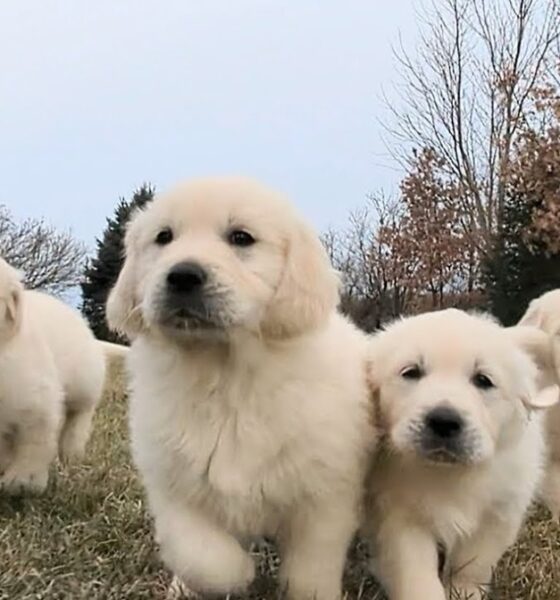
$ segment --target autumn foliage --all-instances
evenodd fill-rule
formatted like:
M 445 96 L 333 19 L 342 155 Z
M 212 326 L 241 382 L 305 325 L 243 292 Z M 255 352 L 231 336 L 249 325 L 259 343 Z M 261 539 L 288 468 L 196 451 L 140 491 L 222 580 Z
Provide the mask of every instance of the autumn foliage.
M 337 268 L 343 273 L 345 285 L 342 306 L 363 327 L 370 330 L 400 314 L 451 306 L 489 308 L 508 323 L 522 313 L 533 296 L 560 285 L 560 9 L 557 0 L 510 0 L 501 3 L 484 0 L 442 0 L 426 7 L 416 51 L 412 56 L 401 46 L 395 53 L 400 74 L 394 97 L 389 100 L 389 151 L 405 171 L 397 195 L 373 194 L 363 209 L 353 213 L 345 230 L 327 235 L 325 241 Z

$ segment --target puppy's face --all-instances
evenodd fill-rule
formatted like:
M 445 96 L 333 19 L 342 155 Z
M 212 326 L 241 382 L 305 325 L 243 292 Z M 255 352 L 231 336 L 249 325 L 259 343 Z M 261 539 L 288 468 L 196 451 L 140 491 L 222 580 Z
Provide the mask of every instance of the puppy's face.
M 537 367 L 524 349 L 524 333 L 537 333 L 542 354 L 548 353 L 547 339 L 534 330 L 524 329 L 520 335 L 514 335 L 488 319 L 453 310 L 414 316 L 392 325 L 373 340 L 370 375 L 381 422 L 391 448 L 402 455 L 441 464 L 474 464 L 486 461 L 501 447 L 511 444 L 519 435 L 527 418 L 527 406 L 539 398 L 536 387 Z M 558 398 L 558 390 L 549 390 L 543 404 L 554 403 Z
M 109 300 L 107 310 L 110 325 L 132 337 L 145 330 L 157 330 L 170 337 L 203 339 L 228 337 L 237 328 L 279 337 L 297 334 L 320 324 L 335 307 L 338 297 L 337 278 L 318 239 L 277 194 L 250 181 L 238 179 L 224 179 L 193 182 L 155 199 L 151 205 L 132 220 L 126 240 L 126 262 Z
M 9 265 L 9 264 L 0 257 L 0 342 L 9 340 L 16 332 L 19 326 L 21 317 L 23 286 L 21 282 L 21 274 Z

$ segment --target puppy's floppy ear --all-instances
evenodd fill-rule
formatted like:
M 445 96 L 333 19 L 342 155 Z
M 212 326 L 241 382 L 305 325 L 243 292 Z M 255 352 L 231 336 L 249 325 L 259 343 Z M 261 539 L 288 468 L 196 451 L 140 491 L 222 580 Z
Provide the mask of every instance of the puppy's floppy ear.
M 7 327 L 8 333 L 12 335 L 17 332 L 21 324 L 23 308 L 23 296 L 24 288 L 20 281 L 16 281 L 13 285 L 6 300 L 6 311 Z
M 328 256 L 318 236 L 304 224 L 299 224 L 294 230 L 287 244 L 284 268 L 279 285 L 271 302 L 266 311 L 262 324 L 263 333 L 269 337 L 286 338 L 306 332 L 321 324 L 336 307 L 339 300 L 339 277 L 330 263 Z
M 17 333 L 22 320 L 24 287 L 22 282 L 23 274 L 3 261 L 6 269 L 6 273 L 7 285 L 2 299 L 4 306 L 3 318 L 0 326 L 3 339 L 8 339 Z
M 365 364 L 366 381 L 370 391 L 376 393 L 379 389 L 380 385 L 379 378 L 376 372 L 377 357 L 375 349 L 373 345 L 377 339 L 374 335 L 370 340 L 367 354 Z
M 540 329 L 526 325 L 507 328 L 508 333 L 512 338 L 533 360 L 543 375 L 547 384 L 539 390 L 535 396 L 527 397 L 523 399 L 528 408 L 549 408 L 560 401 L 560 390 L 558 386 L 557 359 L 552 338 Z
M 6 303 L 6 316 L 10 324 L 15 328 L 19 324 L 21 317 L 21 307 L 23 294 L 23 290 L 19 287 L 15 287 L 15 288 L 11 290 L 8 296 Z
M 136 243 L 138 222 L 141 216 L 140 211 L 133 216 L 129 224 L 125 238 L 125 259 L 117 280 L 109 295 L 106 306 L 106 317 L 109 328 L 132 339 L 143 329 L 143 320 L 136 293 L 136 256 L 137 252 Z
M 375 334 L 370 342 L 365 364 L 365 372 L 366 382 L 369 390 L 370 410 L 370 420 L 375 429 L 378 434 L 383 446 L 385 445 L 389 433 L 388 416 L 384 413 L 381 403 L 381 376 L 379 370 L 379 356 L 377 346 L 373 347 L 377 340 Z
M 546 374 L 555 376 L 554 354 L 551 336 L 536 327 L 525 325 L 517 325 L 506 329 L 506 330 L 511 339 L 531 357 L 539 369 Z
M 531 302 L 527 311 L 518 324 L 521 325 L 530 325 L 539 328 L 549 334 L 552 346 L 554 369 L 554 375 L 560 385 L 560 296 L 556 290 L 538 298 Z M 554 299 L 554 303 L 550 302 Z
M 527 310 L 517 324 L 517 325 L 522 326 L 533 326 L 539 328 L 543 328 L 544 315 L 541 309 L 540 304 L 537 299 L 532 301 L 529 305 Z
M 546 409 L 552 407 L 560 402 L 560 388 L 556 385 L 552 385 L 542 389 L 535 395 L 524 399 L 524 402 L 528 409 Z

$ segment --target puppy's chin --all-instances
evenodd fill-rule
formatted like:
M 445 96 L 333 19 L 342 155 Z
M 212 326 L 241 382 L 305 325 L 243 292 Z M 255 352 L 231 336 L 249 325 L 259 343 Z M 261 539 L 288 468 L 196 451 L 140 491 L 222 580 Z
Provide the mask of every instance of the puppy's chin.
M 430 464 L 443 467 L 466 466 L 478 464 L 480 461 L 477 451 L 473 448 L 469 447 L 451 447 L 444 445 L 425 446 L 423 443 L 418 443 L 415 450 L 419 459 Z
M 229 337 L 230 327 L 221 319 L 208 316 L 201 316 L 180 311 L 172 314 L 167 313 L 161 314 L 157 319 L 155 325 L 161 334 L 168 338 L 180 343 L 190 343 L 219 342 L 226 341 Z
M 146 331 L 156 335 L 179 343 L 223 341 L 227 340 L 229 328 L 223 320 L 210 315 L 204 315 L 176 309 L 170 310 L 166 307 L 146 303 L 143 312 L 143 320 Z
M 412 461 L 435 467 L 452 467 L 456 468 L 474 466 L 486 462 L 492 455 L 491 449 L 480 439 L 474 434 L 466 435 L 464 439 L 451 443 L 442 443 L 426 437 L 419 428 L 413 427 L 398 428 L 393 432 L 391 439 L 394 451 L 408 461 Z

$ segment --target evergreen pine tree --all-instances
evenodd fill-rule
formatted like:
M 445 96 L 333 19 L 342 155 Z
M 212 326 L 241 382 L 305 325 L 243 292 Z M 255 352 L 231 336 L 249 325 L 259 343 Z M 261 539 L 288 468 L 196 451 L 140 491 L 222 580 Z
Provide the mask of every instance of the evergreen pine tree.
M 105 318 L 105 306 L 108 295 L 117 278 L 123 264 L 124 250 L 124 237 L 127 224 L 134 210 L 144 207 L 154 197 L 154 189 L 150 184 L 145 184 L 136 190 L 129 201 L 121 198 L 115 210 L 113 217 L 107 219 L 107 224 L 101 239 L 96 240 L 96 255 L 86 266 L 83 283 L 81 283 L 82 297 L 82 310 L 97 338 L 117 342 L 122 342 L 117 335 L 109 330 Z
M 525 234 L 531 222 L 536 203 L 528 200 L 525 196 L 515 194 L 505 198 L 501 233 L 497 237 L 492 253 L 483 264 L 483 274 L 487 295 L 492 313 L 505 325 L 510 326 L 516 324 L 526 310 L 531 300 L 552 289 L 560 288 L 560 254 L 550 254 L 543 244 L 533 242 L 529 245 Z

